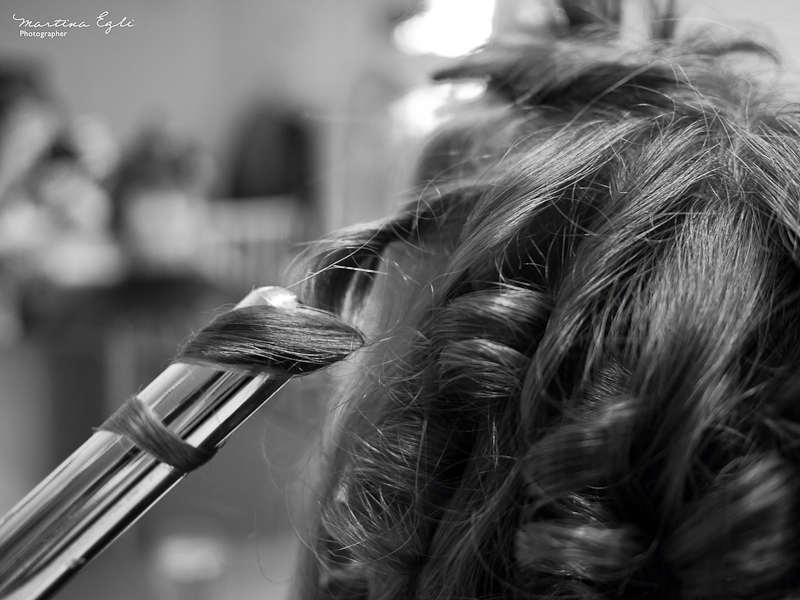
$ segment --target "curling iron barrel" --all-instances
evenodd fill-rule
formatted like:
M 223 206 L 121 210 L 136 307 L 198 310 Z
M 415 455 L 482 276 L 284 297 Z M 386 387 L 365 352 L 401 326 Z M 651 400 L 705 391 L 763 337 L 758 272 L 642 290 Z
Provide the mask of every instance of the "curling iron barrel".
M 124 531 L 188 473 L 210 459 L 228 436 L 284 385 L 291 376 L 310 372 L 342 359 L 364 343 L 360 333 L 329 314 L 299 305 L 291 292 L 275 287 L 255 289 L 233 310 L 222 316 L 197 335 L 206 340 L 200 350 L 188 351 L 143 390 L 131 398 L 94 435 L 10 511 L 0 523 L 0 598 L 18 600 L 50 597 L 86 563 Z M 224 334 L 241 346 L 231 356 L 214 354 L 214 339 Z

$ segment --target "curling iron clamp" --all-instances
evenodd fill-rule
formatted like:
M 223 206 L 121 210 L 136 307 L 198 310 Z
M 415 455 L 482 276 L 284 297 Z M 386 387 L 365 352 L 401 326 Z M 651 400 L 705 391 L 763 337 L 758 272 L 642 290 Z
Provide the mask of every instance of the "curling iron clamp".
M 275 346 L 257 357 L 266 365 L 266 372 L 255 373 L 242 367 L 228 370 L 198 362 L 175 362 L 143 390 L 131 398 L 78 449 L 9 512 L 0 523 L 0 598 L 7 600 L 27 600 L 51 597 L 92 558 L 121 534 L 188 473 L 208 461 L 231 433 L 282 387 L 294 375 L 310 372 L 347 357 L 348 352 L 326 352 L 324 344 L 293 354 L 282 334 L 304 328 L 328 333 L 351 339 L 350 352 L 364 343 L 359 333 L 330 315 L 300 305 L 292 293 L 281 288 L 269 287 L 255 290 L 225 316 L 235 329 L 237 311 L 259 310 L 267 314 L 264 330 Z M 270 320 L 282 324 L 271 329 Z M 198 337 L 215 326 L 212 322 Z

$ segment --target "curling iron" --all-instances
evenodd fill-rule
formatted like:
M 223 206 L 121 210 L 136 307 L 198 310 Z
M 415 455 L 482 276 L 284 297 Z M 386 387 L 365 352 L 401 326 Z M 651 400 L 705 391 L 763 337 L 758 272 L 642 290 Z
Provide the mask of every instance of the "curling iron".
M 207 327 L 213 344 L 215 323 L 227 319 L 225 326 L 236 328 L 238 311 L 263 310 L 268 317 L 262 325 L 275 348 L 261 349 L 258 358 L 267 372 L 212 366 L 200 360 L 174 362 L 148 386 L 127 401 L 87 441 L 23 499 L 0 522 L 0 599 L 27 600 L 52 597 L 63 585 L 191 471 L 208 461 L 229 435 L 295 375 L 306 373 L 340 360 L 364 342 L 359 333 L 330 315 L 301 306 L 291 292 L 278 287 L 255 289 L 231 311 Z M 303 352 L 286 351 L 287 339 L 304 327 L 322 332 L 322 344 Z M 326 329 L 351 338 L 349 352 L 325 352 Z M 209 361 L 218 364 L 227 362 L 218 357 Z

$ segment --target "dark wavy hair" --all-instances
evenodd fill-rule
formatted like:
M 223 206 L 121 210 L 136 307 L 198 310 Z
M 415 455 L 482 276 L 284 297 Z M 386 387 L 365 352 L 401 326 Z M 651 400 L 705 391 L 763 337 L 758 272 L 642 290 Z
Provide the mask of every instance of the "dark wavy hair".
M 376 302 L 385 305 L 382 331 L 364 354 L 362 380 L 343 403 L 327 455 L 316 520 L 298 585 L 301 599 L 509 598 L 640 599 L 787 599 L 800 597 L 800 256 L 800 115 L 769 86 L 738 67 L 751 54 L 772 62 L 771 54 L 752 42 L 678 33 L 672 3 L 641 2 L 651 10 L 647 40 L 634 43 L 620 33 L 620 1 L 563 1 L 549 32 L 496 42 L 436 75 L 440 79 L 480 79 L 488 84 L 483 98 L 432 137 L 422 156 L 409 206 L 385 220 L 343 232 L 313 249 L 302 297 L 312 307 L 351 317 Z

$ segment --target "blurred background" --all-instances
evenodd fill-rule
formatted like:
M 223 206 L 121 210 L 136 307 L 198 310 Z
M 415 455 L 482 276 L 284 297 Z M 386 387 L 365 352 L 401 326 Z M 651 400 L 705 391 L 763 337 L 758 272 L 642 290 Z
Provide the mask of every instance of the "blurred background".
M 0 7 L 0 515 L 85 440 L 124 400 L 159 373 L 191 331 L 205 324 L 218 306 L 235 302 L 256 285 L 287 284 L 285 270 L 303 244 L 331 230 L 384 215 L 401 198 L 421 136 L 435 126 L 444 102 L 477 93 L 478 88 L 427 85 L 427 75 L 441 62 L 479 45 L 492 33 L 542 21 L 546 0 L 71 0 L 5 0 Z M 245 425 L 211 463 L 191 475 L 59 594 L 59 598 L 171 599 L 285 598 L 307 504 L 313 502 L 311 454 L 324 411 L 322 398 L 329 383 L 322 377 L 294 383 Z M 756 12 L 749 0 L 684 1 L 689 20 L 720 22 L 771 43 L 781 51 L 791 72 L 800 61 L 800 10 L 794 0 L 761 0 Z M 61 19 L 88 27 L 35 27 Z M 30 32 L 66 32 L 62 37 L 37 37 Z

